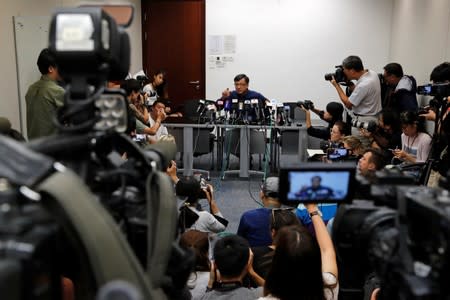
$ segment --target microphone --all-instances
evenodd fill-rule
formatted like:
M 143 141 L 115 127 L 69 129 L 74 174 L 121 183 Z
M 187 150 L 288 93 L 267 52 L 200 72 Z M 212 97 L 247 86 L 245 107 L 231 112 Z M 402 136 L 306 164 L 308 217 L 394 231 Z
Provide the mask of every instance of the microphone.
M 283 111 L 284 105 L 283 103 L 277 103 L 276 107 L 277 119 L 279 125 L 284 125 L 285 121 L 284 114 L 284 109 Z
M 217 106 L 217 110 L 222 110 L 224 107 L 224 101 L 222 100 L 218 100 L 216 103 Z
M 251 107 L 254 113 L 255 117 L 255 121 L 257 121 L 257 123 L 260 119 L 259 104 L 259 103 L 258 99 L 251 99 Z
M 236 119 L 236 112 L 238 108 L 238 99 L 232 99 L 231 104 L 231 117 L 232 119 Z
M 196 112 L 201 114 L 203 111 L 205 107 L 205 100 L 200 99 L 199 102 Z
M 249 99 L 243 101 L 245 102 L 243 104 L 244 108 L 244 115 L 245 113 L 244 117 L 246 122 L 251 121 L 250 119 L 251 117 L 249 114 L 249 112 L 251 108 L 251 100 L 247 100 Z
M 289 105 L 285 105 L 284 108 L 285 117 L 288 125 L 290 126 L 292 122 L 290 116 L 290 107 Z

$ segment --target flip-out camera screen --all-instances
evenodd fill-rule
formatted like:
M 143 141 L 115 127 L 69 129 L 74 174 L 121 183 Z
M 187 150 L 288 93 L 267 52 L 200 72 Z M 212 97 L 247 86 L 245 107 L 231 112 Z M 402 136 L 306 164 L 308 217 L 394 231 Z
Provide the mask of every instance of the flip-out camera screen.
M 353 198 L 355 175 L 355 163 L 327 164 L 322 163 L 318 164 L 310 163 L 306 163 L 294 168 L 280 169 L 280 199 L 283 204 L 294 205 L 304 202 L 350 202 Z

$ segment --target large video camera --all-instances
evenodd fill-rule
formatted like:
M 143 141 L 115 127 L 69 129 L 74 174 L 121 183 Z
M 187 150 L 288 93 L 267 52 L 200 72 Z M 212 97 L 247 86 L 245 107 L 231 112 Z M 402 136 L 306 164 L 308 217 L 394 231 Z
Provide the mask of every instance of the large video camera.
M 332 236 L 336 249 L 340 274 L 340 288 L 342 299 L 362 299 L 365 280 L 373 274 L 379 279 L 381 291 L 377 299 L 448 299 L 450 292 L 448 285 L 450 257 L 448 247 L 450 240 L 450 203 L 447 190 L 440 188 L 431 188 L 410 185 L 415 181 L 411 178 L 393 170 L 379 172 L 371 186 L 372 200 L 356 200 L 352 203 L 340 206 L 334 220 Z
M 177 213 L 176 203 L 171 182 L 163 172 L 175 153 L 175 144 L 158 144 L 152 149 L 142 149 L 123 133 L 127 128 L 127 101 L 123 90 L 105 90 L 106 80 L 123 79 L 128 72 L 129 62 L 129 37 L 101 7 L 82 7 L 73 9 L 61 9 L 53 15 L 50 30 L 50 49 L 55 55 L 59 70 L 67 84 L 64 105 L 56 118 L 59 134 L 35 140 L 24 145 L 0 137 L 0 178 L 6 178 L 8 186 L 0 184 L 0 198 L 0 204 L 6 205 L 0 214 L 0 224 L 5 222 L 14 225 L 7 234 L 0 233 L 0 294 L 6 299 L 61 299 L 61 278 L 66 277 L 74 282 L 76 299 L 94 299 L 100 287 L 120 278 L 133 285 L 143 299 L 165 299 L 182 290 L 191 267 L 184 268 L 182 278 L 178 277 L 181 263 L 177 263 L 177 269 L 169 270 L 169 260 L 173 263 L 179 258 L 185 262 L 190 260 L 186 253 L 173 245 L 176 233 Z M 3 214 L 9 206 L 13 213 Z M 4 249 L 3 245 L 9 245 L 11 251 Z M 16 223 L 23 224 L 23 228 L 17 227 Z M 47 259 L 50 254 L 55 260 Z M 9 254 L 16 250 L 16 256 Z M 15 274 L 10 277 L 3 274 Z
M 337 65 L 339 66 L 335 66 L 336 69 L 334 73 L 326 73 L 324 76 L 324 77 L 326 81 L 330 81 L 334 78 L 337 83 L 344 84 L 348 81 L 345 74 L 344 73 L 343 66 L 341 65 Z
M 280 170 L 280 199 L 283 204 L 293 206 L 306 202 L 326 203 L 331 202 L 339 204 L 338 210 L 333 223 L 332 235 L 338 261 L 339 275 L 339 298 L 344 300 L 369 299 L 374 277 L 378 278 L 380 290 L 377 299 L 450 299 L 450 288 L 447 283 L 450 276 L 450 200 L 448 180 L 446 180 L 446 189 L 415 186 L 413 177 L 405 175 L 398 169 L 387 169 L 377 172 L 375 179 L 369 186 L 371 190 L 371 200 L 355 200 L 352 193 L 355 189 L 355 165 L 335 164 L 314 164 L 310 163 Z

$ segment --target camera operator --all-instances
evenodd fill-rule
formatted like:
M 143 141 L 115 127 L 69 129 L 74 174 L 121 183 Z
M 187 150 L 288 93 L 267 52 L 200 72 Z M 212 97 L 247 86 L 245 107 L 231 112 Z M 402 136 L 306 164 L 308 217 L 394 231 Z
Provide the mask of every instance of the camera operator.
M 342 61 L 343 72 L 347 80 L 347 81 L 356 80 L 356 84 L 350 96 L 345 95 L 346 94 L 333 75 L 330 81 L 335 88 L 341 100 L 345 107 L 352 110 L 358 121 L 367 122 L 376 120 L 376 114 L 380 112 L 382 108 L 381 101 L 381 92 L 380 81 L 377 73 L 371 70 L 364 69 L 361 59 L 357 56 L 349 56 Z M 352 134 L 357 135 L 358 131 L 356 129 L 352 129 Z
M 368 138 L 370 143 L 367 147 L 377 148 L 382 150 L 388 159 L 391 159 L 393 155 L 392 150 L 401 148 L 401 134 L 402 134 L 399 116 L 396 112 L 389 110 L 382 110 L 378 115 L 378 121 L 377 126 L 373 132 L 371 132 L 365 129 L 360 129 L 360 135 Z
M 401 65 L 397 63 L 389 63 L 384 68 L 383 78 L 387 88 L 383 102 L 383 108 L 388 108 L 394 110 L 399 114 L 405 111 L 418 111 L 418 104 L 416 95 L 417 89 L 416 79 L 412 76 L 404 75 L 403 70 Z
M 436 136 L 433 137 L 434 141 L 432 148 L 431 158 L 435 160 L 429 180 L 428 185 L 433 187 L 438 185 L 439 179 L 443 176 L 445 177 L 449 169 L 448 142 L 450 135 L 450 120 L 448 116 L 450 97 L 447 97 L 447 101 L 442 108 L 443 109 L 442 118 L 438 123 L 435 132 Z M 442 83 L 450 83 L 450 62 L 444 62 L 435 67 L 430 75 L 430 80 L 433 84 Z M 435 121 L 438 116 L 436 115 L 437 109 L 433 107 L 428 110 L 428 112 L 420 115 L 431 121 Z
M 209 184 L 202 188 L 200 182 L 194 178 L 186 180 L 180 180 L 176 185 L 176 194 L 180 196 L 186 196 L 187 198 L 180 210 L 179 219 L 179 224 L 182 231 L 190 229 L 206 232 L 218 233 L 224 231 L 228 222 L 223 217 L 218 207 L 214 197 L 214 188 Z M 202 198 L 206 198 L 210 208 L 210 212 L 199 210 L 198 201 Z
M 321 110 L 315 108 L 312 102 L 300 102 L 299 105 L 301 109 L 305 112 L 306 120 L 305 119 L 307 130 L 308 135 L 325 140 L 330 140 L 330 132 L 332 128 L 337 121 L 342 121 L 343 117 L 342 116 L 344 108 L 343 108 L 342 104 L 335 102 L 331 102 L 327 104 L 325 111 Z M 316 127 L 312 126 L 311 121 L 311 116 L 310 111 L 312 111 L 320 117 L 320 118 L 328 123 L 328 125 L 326 128 L 320 127 Z M 309 105 L 306 103 L 310 103 Z

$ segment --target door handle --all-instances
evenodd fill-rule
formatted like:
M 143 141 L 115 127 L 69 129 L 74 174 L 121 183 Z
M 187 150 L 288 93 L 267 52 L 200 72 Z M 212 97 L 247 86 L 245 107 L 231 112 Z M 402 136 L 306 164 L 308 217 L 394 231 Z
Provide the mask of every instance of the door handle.
M 198 80 L 194 81 L 189 81 L 189 84 L 194 85 L 199 85 L 200 83 L 200 81 Z

